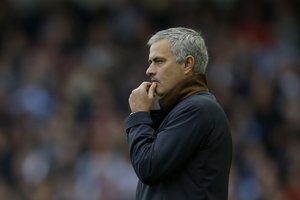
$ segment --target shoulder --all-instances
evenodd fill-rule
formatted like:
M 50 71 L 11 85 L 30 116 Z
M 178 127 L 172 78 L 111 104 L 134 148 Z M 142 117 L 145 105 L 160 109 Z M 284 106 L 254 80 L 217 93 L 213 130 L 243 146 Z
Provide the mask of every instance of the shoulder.
M 181 101 L 178 105 L 180 107 L 190 108 L 197 109 L 208 109 L 219 108 L 220 106 L 216 99 L 214 95 L 208 92 L 199 92 L 186 98 Z
M 197 93 L 192 95 L 184 99 L 179 103 L 177 104 L 173 110 L 174 115 L 175 114 L 185 113 L 187 112 L 195 114 L 198 117 L 203 117 L 210 118 L 211 119 L 217 117 L 215 116 L 220 116 L 225 117 L 225 114 L 223 109 L 217 101 L 215 97 L 212 93 L 206 92 L 199 92 Z

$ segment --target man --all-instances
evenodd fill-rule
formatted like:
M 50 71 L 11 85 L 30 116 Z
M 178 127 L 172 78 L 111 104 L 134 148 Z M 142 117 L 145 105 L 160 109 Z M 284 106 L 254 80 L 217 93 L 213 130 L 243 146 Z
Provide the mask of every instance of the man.
M 208 60 L 207 50 L 203 39 L 199 33 L 191 29 L 179 27 L 158 32 L 147 41 L 150 47 L 149 58 L 149 66 L 146 72 L 152 82 L 144 82 L 137 88 L 133 90 L 129 98 L 129 104 L 132 112 L 125 121 L 125 126 L 127 134 L 131 161 L 134 169 L 139 179 L 136 196 L 137 200 L 228 200 L 228 183 L 231 160 L 232 146 L 230 129 L 226 115 L 212 94 L 208 91 L 205 73 Z M 160 108 L 156 110 L 151 110 L 157 98 Z

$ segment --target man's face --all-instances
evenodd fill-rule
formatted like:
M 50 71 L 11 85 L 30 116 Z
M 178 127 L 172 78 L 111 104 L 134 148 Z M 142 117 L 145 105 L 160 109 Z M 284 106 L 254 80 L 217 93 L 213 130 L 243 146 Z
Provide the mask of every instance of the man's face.
M 172 53 L 170 44 L 168 40 L 163 39 L 158 41 L 151 45 L 149 55 L 149 66 L 146 72 L 147 75 L 151 78 L 151 82 L 156 82 L 157 86 L 156 87 L 156 95 L 162 96 L 172 89 L 181 81 L 186 77 L 184 73 L 184 63 L 177 63 L 175 57 Z

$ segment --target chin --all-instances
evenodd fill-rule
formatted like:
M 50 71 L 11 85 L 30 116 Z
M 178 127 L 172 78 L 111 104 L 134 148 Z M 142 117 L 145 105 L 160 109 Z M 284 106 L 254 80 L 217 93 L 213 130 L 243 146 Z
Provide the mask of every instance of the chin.
M 158 96 L 163 96 L 163 93 L 161 91 L 157 90 L 156 89 L 155 94 Z
M 165 95 L 167 91 L 163 90 L 165 89 L 160 86 L 158 86 L 155 91 L 156 95 L 161 97 Z

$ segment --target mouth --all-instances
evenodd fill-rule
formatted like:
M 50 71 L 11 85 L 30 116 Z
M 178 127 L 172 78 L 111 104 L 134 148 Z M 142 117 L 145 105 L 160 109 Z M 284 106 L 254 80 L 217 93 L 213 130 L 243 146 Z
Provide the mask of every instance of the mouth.
M 158 81 L 154 79 L 151 79 L 151 83 L 158 83 Z

